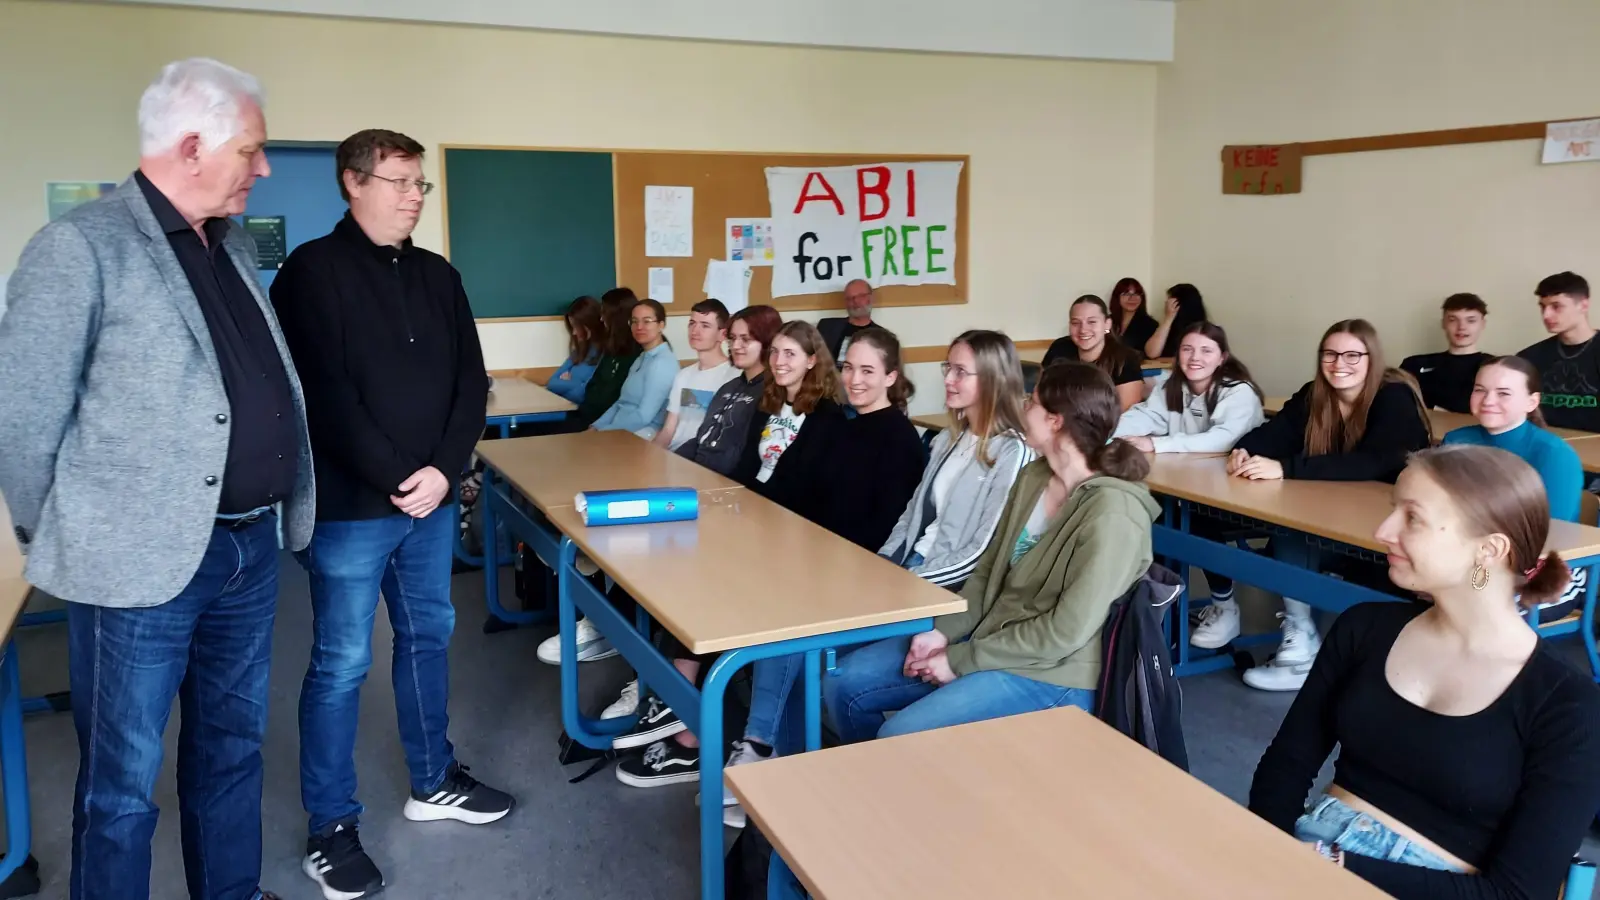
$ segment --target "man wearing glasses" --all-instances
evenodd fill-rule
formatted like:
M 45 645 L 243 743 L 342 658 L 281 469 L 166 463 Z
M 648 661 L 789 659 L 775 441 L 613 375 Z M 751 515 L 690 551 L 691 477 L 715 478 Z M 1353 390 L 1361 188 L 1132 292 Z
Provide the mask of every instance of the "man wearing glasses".
M 452 488 L 483 431 L 488 385 L 474 319 L 458 273 L 443 257 L 413 245 L 410 238 L 432 184 L 423 180 L 423 147 L 409 136 L 386 130 L 364 130 L 344 140 L 335 152 L 339 187 L 351 208 L 330 234 L 293 251 L 272 284 L 272 299 L 303 380 L 319 492 L 313 541 L 299 557 L 309 572 L 315 636 L 299 706 L 301 789 L 310 831 L 303 869 L 330 898 L 360 898 L 383 888 L 383 877 L 359 842 L 354 760 L 360 689 L 371 665 L 373 624 L 381 592 L 393 630 L 393 677 L 400 737 L 412 786 L 403 814 L 413 821 L 494 822 L 511 811 L 512 797 L 476 781 L 457 763 L 448 736 L 448 647 L 455 620 L 450 595 L 453 529 Z

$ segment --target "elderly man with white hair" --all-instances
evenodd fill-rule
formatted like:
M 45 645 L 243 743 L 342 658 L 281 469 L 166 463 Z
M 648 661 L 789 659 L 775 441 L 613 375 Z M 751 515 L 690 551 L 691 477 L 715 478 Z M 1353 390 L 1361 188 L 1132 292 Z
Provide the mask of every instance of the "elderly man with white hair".
M 259 286 L 254 245 L 228 217 L 242 213 L 255 179 L 269 175 L 261 90 L 255 78 L 214 60 L 190 59 L 167 66 L 140 98 L 140 167 L 113 194 L 50 223 L 29 242 L 9 282 L 8 312 L 0 322 L 0 479 L 32 584 L 67 601 L 69 668 L 80 757 L 74 804 L 70 896 L 75 900 L 148 898 L 152 839 L 159 812 L 152 795 L 163 757 L 162 737 L 175 696 L 180 702 L 177 778 L 183 852 L 190 898 L 256 900 L 260 891 L 262 758 L 278 565 L 278 508 L 291 549 L 307 545 L 315 518 L 313 468 L 300 386 L 270 304 Z

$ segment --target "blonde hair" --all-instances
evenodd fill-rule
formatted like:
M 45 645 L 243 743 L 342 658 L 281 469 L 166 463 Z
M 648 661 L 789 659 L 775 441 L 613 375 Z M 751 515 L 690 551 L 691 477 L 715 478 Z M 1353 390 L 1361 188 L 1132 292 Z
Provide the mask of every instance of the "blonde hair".
M 976 458 L 986 467 L 993 466 L 995 461 L 989 451 L 989 441 L 996 436 L 1008 433 L 1022 434 L 1023 380 L 1020 361 L 1013 341 L 1001 332 L 989 330 L 969 330 L 958 336 L 950 345 L 965 344 L 974 355 L 978 382 L 978 399 L 974 407 L 976 411 L 947 409 L 952 443 L 958 442 L 967 431 L 972 430 L 977 436 Z

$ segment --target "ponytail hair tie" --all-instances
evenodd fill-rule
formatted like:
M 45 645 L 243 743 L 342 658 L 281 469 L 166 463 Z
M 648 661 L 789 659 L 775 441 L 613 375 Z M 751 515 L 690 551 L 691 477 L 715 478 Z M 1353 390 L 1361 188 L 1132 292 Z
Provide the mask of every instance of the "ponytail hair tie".
M 1524 572 L 1525 579 L 1530 581 L 1536 577 L 1542 570 L 1546 564 L 1546 558 L 1541 556 L 1534 565 Z

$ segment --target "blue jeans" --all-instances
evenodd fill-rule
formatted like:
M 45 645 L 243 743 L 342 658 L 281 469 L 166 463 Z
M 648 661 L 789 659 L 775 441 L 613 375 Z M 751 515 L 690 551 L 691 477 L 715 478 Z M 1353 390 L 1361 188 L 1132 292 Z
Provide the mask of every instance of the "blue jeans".
M 1352 854 L 1436 870 L 1459 872 L 1461 868 L 1395 832 L 1368 814 L 1356 811 L 1334 797 L 1323 795 L 1295 822 L 1295 836 L 1303 841 L 1320 841 L 1330 844 L 1337 843 L 1341 849 Z
M 1093 706 L 1094 690 L 1062 687 L 1000 671 L 984 671 L 960 676 L 948 685 L 936 687 L 902 673 L 911 638 L 901 636 L 866 645 L 839 660 L 836 669 L 823 679 L 823 703 L 837 735 L 847 743 L 911 733 L 1064 706 L 1075 706 L 1087 710 Z M 884 712 L 898 713 L 885 722 Z
M 67 602 L 68 668 L 80 757 L 73 807 L 70 897 L 74 900 L 130 900 L 149 897 L 151 838 L 160 814 L 152 793 L 163 763 L 163 737 L 175 695 L 181 705 L 176 768 L 182 846 L 189 896 L 198 900 L 249 900 L 260 897 L 262 758 L 260 753 L 267 721 L 269 668 L 278 583 L 276 517 L 269 513 L 256 523 L 233 530 L 215 527 L 197 570 L 181 593 L 158 607 L 110 608 Z
M 779 726 L 784 716 L 791 690 L 804 665 L 804 654 L 792 654 L 787 656 L 758 660 L 751 664 L 751 701 L 744 736 L 771 747 L 777 747 Z
M 299 557 L 309 572 L 314 620 L 314 645 L 299 704 L 301 791 L 312 834 L 324 833 L 336 824 L 355 824 L 364 808 L 355 800 L 357 782 L 353 757 L 358 721 L 359 692 L 371 666 L 373 625 L 381 589 L 393 631 L 392 674 L 400 738 L 413 792 L 428 793 L 439 787 L 455 757 L 448 736 L 448 648 L 456 616 L 450 597 L 454 512 L 446 503 L 422 520 L 399 514 L 373 520 L 318 522 L 310 545 Z

